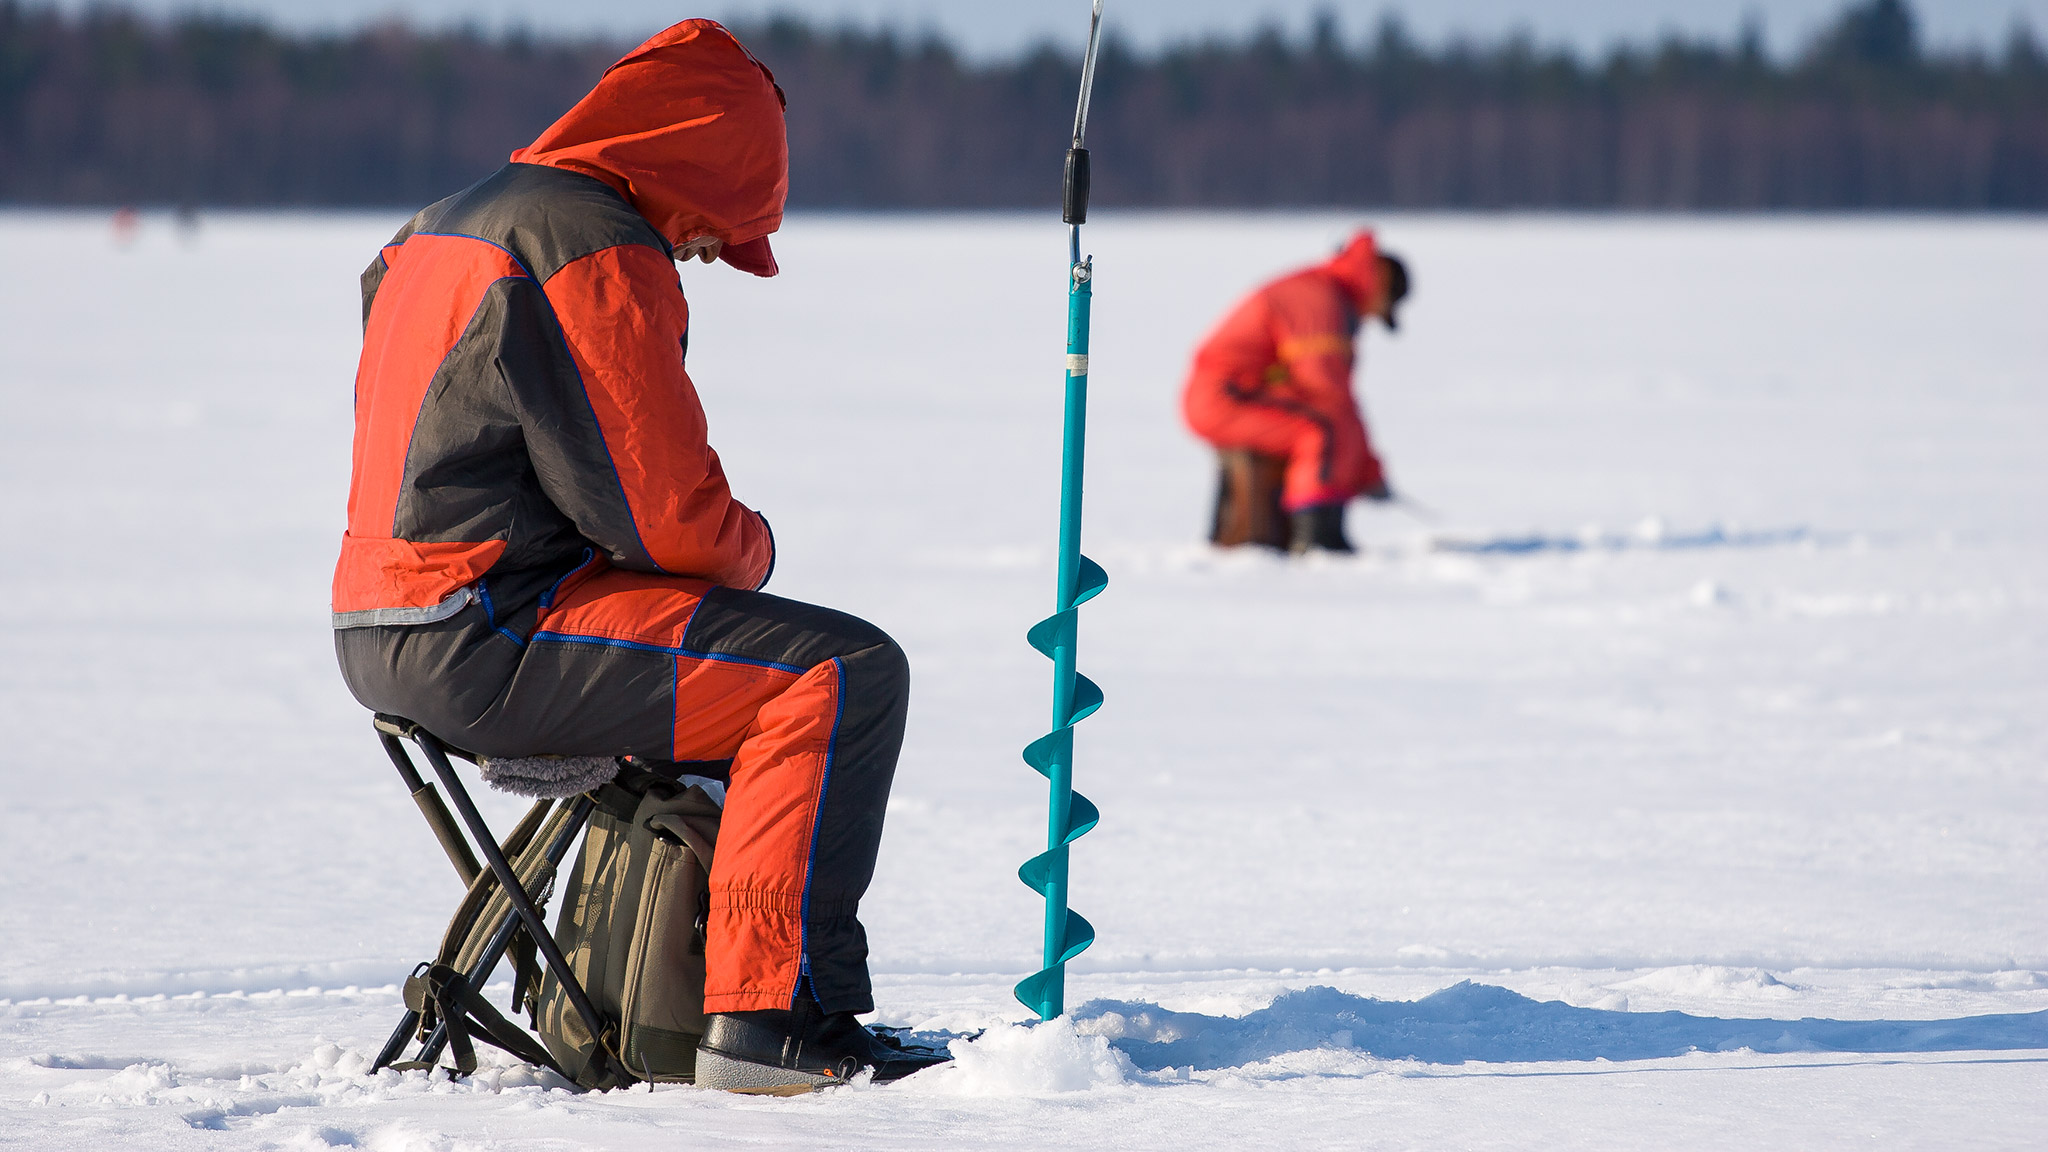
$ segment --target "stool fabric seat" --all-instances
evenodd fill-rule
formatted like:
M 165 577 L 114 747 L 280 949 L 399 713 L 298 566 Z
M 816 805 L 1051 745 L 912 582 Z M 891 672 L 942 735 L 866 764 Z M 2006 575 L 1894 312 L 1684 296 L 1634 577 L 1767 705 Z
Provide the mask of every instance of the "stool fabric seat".
M 616 756 L 538 756 L 481 758 L 478 764 L 483 781 L 496 789 L 529 798 L 558 799 L 589 791 L 614 778 L 619 773 L 620 761 Z

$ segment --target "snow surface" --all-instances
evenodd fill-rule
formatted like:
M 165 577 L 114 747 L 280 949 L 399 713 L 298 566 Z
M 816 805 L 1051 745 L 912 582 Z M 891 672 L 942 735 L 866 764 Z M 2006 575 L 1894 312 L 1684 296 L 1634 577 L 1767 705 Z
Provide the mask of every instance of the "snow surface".
M 0 594 L 10 611 L 0 635 L 0 1145 L 42 1149 L 1026 1148 L 2038 1147 L 2048 1110 L 2048 414 L 2044 220 L 1387 217 L 1382 234 L 1417 272 L 1402 335 L 1369 334 L 1364 396 L 1396 484 L 1422 506 L 1356 510 L 1362 557 L 1295 564 L 1201 546 L 1212 472 L 1177 422 L 1177 383 L 1193 341 L 1242 288 L 1329 248 L 1351 221 L 1315 215 L 1107 215 L 1087 230 L 1098 268 L 1087 546 L 1112 584 L 1082 615 L 1082 663 L 1109 701 L 1081 730 L 1078 778 L 1105 818 L 1075 849 L 1074 903 L 1101 931 L 1070 977 L 1071 1020 L 1025 1029 L 1008 987 L 1034 965 L 1039 910 L 1013 873 L 1043 837 L 1041 781 L 1017 757 L 1049 713 L 1048 667 L 1022 640 L 1050 604 L 1065 270 L 1059 226 L 1015 217 L 797 217 L 777 242 L 787 273 L 771 283 L 692 266 L 693 367 L 737 493 L 773 516 L 783 551 L 774 590 L 866 614 L 904 642 L 916 673 L 912 723 L 868 918 L 883 1022 L 982 1036 L 948 1070 L 796 1100 L 750 1100 L 680 1088 L 577 1097 L 504 1060 L 470 1082 L 363 1070 L 400 1011 L 394 983 L 431 948 L 458 889 L 333 669 L 325 596 L 344 505 L 359 269 L 400 221 L 381 215 L 215 217 L 185 239 L 157 217 L 124 249 L 99 215 L 0 214 L 0 480 Z

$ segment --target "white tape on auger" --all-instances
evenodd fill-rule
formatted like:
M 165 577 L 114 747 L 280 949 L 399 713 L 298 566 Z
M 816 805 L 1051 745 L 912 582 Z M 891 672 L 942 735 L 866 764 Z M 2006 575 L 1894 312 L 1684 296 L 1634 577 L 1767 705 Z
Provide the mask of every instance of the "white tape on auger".
M 1066 358 L 1066 370 L 1069 374 L 1078 375 L 1087 375 L 1089 371 L 1089 354 L 1069 354 Z

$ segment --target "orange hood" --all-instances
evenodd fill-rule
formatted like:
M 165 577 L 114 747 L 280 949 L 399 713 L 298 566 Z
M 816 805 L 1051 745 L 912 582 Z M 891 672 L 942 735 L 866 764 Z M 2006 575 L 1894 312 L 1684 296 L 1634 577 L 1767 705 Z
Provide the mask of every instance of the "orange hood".
M 778 270 L 766 238 L 781 222 L 788 189 L 788 159 L 782 93 L 770 73 L 721 24 L 693 18 L 657 34 L 607 70 L 594 89 L 528 146 L 511 154 L 512 162 L 552 166 L 594 177 L 611 185 L 675 247 L 703 235 L 724 241 L 723 260 L 755 275 L 773 276 Z
M 1370 314 L 1376 308 L 1383 289 L 1374 232 L 1361 229 L 1324 267 L 1346 287 L 1360 314 Z

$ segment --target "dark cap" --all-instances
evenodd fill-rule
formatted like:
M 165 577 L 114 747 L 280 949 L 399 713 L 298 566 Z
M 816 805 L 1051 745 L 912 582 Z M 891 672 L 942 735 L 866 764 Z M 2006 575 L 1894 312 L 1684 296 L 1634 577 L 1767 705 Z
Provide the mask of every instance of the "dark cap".
M 1381 252 L 1378 257 L 1382 263 L 1384 278 L 1383 286 L 1387 296 L 1385 323 L 1390 330 L 1398 330 L 1396 308 L 1410 293 L 1410 280 L 1405 263 L 1398 257 L 1390 253 Z

